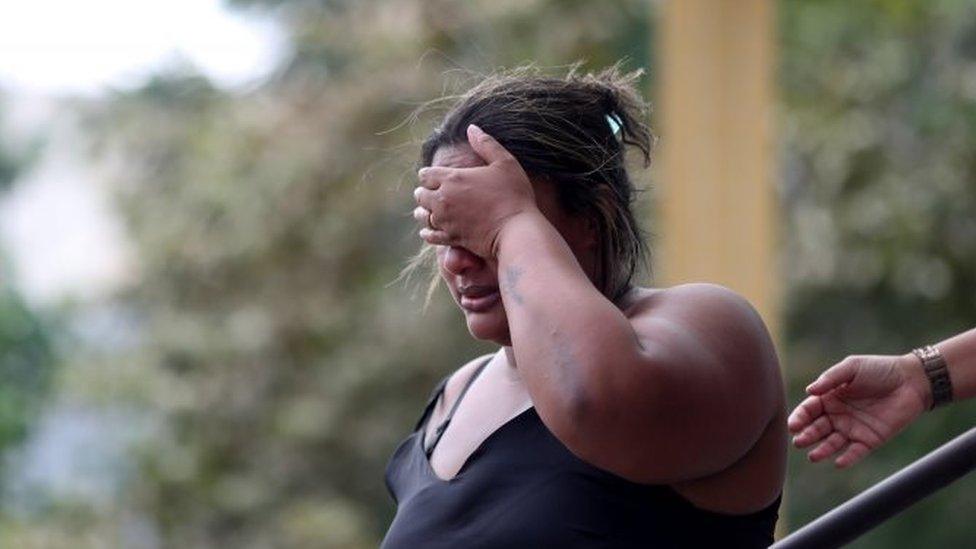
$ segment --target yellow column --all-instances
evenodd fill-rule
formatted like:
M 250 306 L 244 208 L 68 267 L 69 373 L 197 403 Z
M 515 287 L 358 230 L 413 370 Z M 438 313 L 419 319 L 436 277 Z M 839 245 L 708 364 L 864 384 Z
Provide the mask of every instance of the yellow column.
M 662 3 L 658 28 L 659 87 L 657 106 L 661 144 L 658 175 L 658 216 L 657 283 L 664 286 L 697 281 L 720 283 L 744 295 L 759 311 L 777 341 L 779 334 L 779 272 L 776 259 L 777 229 L 773 127 L 774 123 L 775 0 L 670 0 Z M 783 518 L 777 526 L 777 538 L 787 531 Z M 785 501 L 779 515 L 785 517 Z
M 662 3 L 658 29 L 659 88 L 657 109 L 661 116 L 658 130 L 661 135 L 658 178 L 659 202 L 658 284 L 670 285 L 694 281 L 721 283 L 744 295 L 753 303 L 773 331 L 777 332 L 778 273 L 775 258 L 776 230 L 773 151 L 775 14 L 773 0 L 673 0 Z

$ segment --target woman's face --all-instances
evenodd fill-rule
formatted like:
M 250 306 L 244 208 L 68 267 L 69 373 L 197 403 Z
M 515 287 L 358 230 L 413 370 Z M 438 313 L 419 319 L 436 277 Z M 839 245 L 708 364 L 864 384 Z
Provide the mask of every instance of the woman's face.
M 446 283 L 453 297 L 465 316 L 469 331 L 476 339 L 493 341 L 501 345 L 512 345 L 506 315 L 500 296 L 496 260 L 479 257 L 463 247 L 435 246 L 440 275 Z M 570 216 L 559 206 L 554 185 L 550 182 L 533 180 L 533 184 L 537 205 L 543 214 L 564 238 L 589 278 L 594 280 L 594 236 L 587 223 L 582 218 Z M 484 165 L 484 161 L 466 144 L 438 148 L 432 160 L 432 166 L 463 168 Z

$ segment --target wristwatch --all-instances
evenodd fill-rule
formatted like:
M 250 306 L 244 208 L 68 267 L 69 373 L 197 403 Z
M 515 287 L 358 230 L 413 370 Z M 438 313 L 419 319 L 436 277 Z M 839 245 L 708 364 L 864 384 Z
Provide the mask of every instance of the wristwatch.
M 929 409 L 933 410 L 937 407 L 951 402 L 953 389 L 946 362 L 938 348 L 930 344 L 921 348 L 914 349 L 912 353 L 921 360 L 923 368 L 930 383 L 932 392 L 932 403 Z

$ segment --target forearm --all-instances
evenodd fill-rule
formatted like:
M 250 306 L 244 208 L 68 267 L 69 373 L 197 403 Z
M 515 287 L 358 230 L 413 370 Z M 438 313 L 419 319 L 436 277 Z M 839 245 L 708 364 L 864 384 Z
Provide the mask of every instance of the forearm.
M 953 400 L 964 400 L 976 396 L 976 328 L 942 341 L 935 346 L 942 352 L 948 368 L 953 387 Z
M 546 408 L 577 417 L 595 395 L 612 383 L 612 370 L 601 365 L 632 360 L 639 346 L 631 325 L 621 311 L 596 289 L 557 230 L 540 213 L 513 219 L 514 226 L 507 227 L 500 240 L 497 253 L 501 295 L 507 316 L 512 344 L 518 368 L 540 412 Z

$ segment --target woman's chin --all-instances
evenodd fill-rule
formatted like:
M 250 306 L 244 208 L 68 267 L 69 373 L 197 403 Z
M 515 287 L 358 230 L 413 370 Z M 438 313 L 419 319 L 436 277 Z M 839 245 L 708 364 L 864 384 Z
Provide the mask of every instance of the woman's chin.
M 490 311 L 481 313 L 465 311 L 465 315 L 468 329 L 472 336 L 478 340 L 491 341 L 504 345 L 510 345 L 510 334 L 505 316 L 495 311 Z

